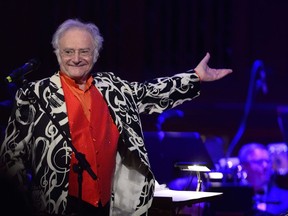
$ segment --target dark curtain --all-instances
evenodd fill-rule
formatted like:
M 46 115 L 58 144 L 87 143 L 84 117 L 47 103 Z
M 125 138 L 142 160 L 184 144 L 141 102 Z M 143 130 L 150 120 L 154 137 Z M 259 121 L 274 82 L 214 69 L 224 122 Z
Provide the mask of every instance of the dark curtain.
M 243 141 L 255 139 L 259 139 L 268 142 L 282 139 L 277 123 L 276 114 L 277 105 L 286 104 L 287 80 L 287 5 L 286 1 L 258 0 L 252 1 L 222 0 L 83 0 L 17 1 L 13 0 L 0 2 L 1 40 L 2 61 L 0 65 L 2 81 L 9 72 L 35 57 L 40 58 L 41 64 L 39 70 L 26 76 L 31 81 L 45 77 L 55 72 L 58 68 L 51 44 L 52 35 L 58 25 L 68 18 L 77 18 L 94 23 L 98 26 L 104 37 L 104 47 L 94 70 L 101 71 L 113 71 L 120 76 L 131 81 L 141 81 L 155 77 L 171 75 L 195 67 L 207 51 L 211 53 L 210 67 L 228 67 L 234 70 L 234 74 L 214 83 L 203 83 L 202 94 L 198 99 L 180 107 L 185 113 L 185 121 L 180 119 L 167 126 L 167 130 L 183 130 L 224 135 L 231 139 L 236 132 L 242 117 L 253 62 L 257 59 L 262 59 L 265 63 L 267 75 L 268 94 L 264 95 L 260 92 L 256 95 Z M 154 130 L 157 114 L 143 119 L 144 130 Z M 5 84 L 2 84 L 1 99 L 7 98 L 5 91 Z M 7 121 L 5 116 L 3 122 Z

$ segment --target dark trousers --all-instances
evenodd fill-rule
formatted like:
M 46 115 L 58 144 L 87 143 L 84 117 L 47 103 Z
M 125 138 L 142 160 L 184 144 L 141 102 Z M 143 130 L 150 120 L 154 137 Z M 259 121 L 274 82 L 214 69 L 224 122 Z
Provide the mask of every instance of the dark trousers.
M 74 197 L 68 196 L 67 209 L 67 214 L 73 216 L 109 216 L 109 214 L 110 204 L 108 203 L 104 206 L 100 203 L 98 207 L 96 207 L 90 204 L 83 201 L 79 201 L 79 199 Z

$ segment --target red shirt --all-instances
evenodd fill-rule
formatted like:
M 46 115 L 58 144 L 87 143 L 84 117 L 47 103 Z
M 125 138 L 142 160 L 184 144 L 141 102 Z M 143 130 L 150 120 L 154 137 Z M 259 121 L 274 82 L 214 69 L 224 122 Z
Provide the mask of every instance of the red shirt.
M 88 79 L 84 91 L 80 89 L 74 81 L 66 75 L 60 73 L 61 80 L 67 108 L 70 131 L 72 143 L 78 151 L 84 154 L 93 171 L 97 177 L 95 181 L 86 171 L 83 172 L 82 195 L 82 200 L 83 200 L 95 206 L 98 206 L 99 200 L 104 205 L 109 201 L 111 194 L 112 180 L 115 167 L 115 162 L 119 132 L 111 117 L 107 104 L 98 90 L 92 83 L 94 79 L 91 77 Z M 69 189 L 68 193 L 73 196 L 78 197 L 78 174 L 74 172 L 71 166 L 69 176 Z M 70 160 L 72 165 L 78 162 L 73 152 Z

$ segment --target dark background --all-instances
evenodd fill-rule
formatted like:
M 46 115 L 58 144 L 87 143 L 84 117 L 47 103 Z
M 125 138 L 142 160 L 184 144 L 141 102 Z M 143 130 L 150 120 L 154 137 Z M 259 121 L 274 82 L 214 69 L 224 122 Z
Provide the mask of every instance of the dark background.
M 12 0 L 0 2 L 1 54 L 0 68 L 2 81 L 12 70 L 21 66 L 31 58 L 38 58 L 41 62 L 39 69 L 25 77 L 31 81 L 46 77 L 57 71 L 57 63 L 51 45 L 51 38 L 58 25 L 68 18 L 79 18 L 85 21 L 94 22 L 99 28 L 104 38 L 104 48 L 100 54 L 100 59 L 96 64 L 95 71 L 112 71 L 121 77 L 131 81 L 141 81 L 161 76 L 168 76 L 195 67 L 208 51 L 211 55 L 209 66 L 217 68 L 232 68 L 234 73 L 216 82 L 203 83 L 201 96 L 195 100 L 182 105 L 177 108 L 184 112 L 184 117 L 175 117 L 168 119 L 163 125 L 163 129 L 170 131 L 195 131 L 205 136 L 220 136 L 225 138 L 227 147 L 236 133 L 243 117 L 248 88 L 252 72 L 252 66 L 255 60 L 261 60 L 264 65 L 268 90 L 266 95 L 259 88 L 255 92 L 243 135 L 237 144 L 235 151 L 245 142 L 256 141 L 266 144 L 283 141 L 283 135 L 277 120 L 279 107 L 285 110 L 288 99 L 287 93 L 288 67 L 288 34 L 288 2 L 277 0 L 229 0 L 225 1 L 209 0 L 80 0 L 19 1 Z M 143 116 L 143 131 L 156 131 L 156 120 L 159 115 L 154 114 L 150 116 Z M 10 110 L 3 107 L 1 111 L 1 124 L 6 123 Z M 2 101 L 8 98 L 5 85 L 2 84 L 0 95 Z

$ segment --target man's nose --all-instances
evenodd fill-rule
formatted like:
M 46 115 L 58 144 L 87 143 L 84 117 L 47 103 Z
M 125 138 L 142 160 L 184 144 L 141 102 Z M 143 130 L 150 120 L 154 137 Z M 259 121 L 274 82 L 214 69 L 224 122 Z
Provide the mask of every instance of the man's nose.
M 79 51 L 75 51 L 75 52 L 72 58 L 74 60 L 72 61 L 79 62 L 80 58 L 81 58 L 80 53 Z

